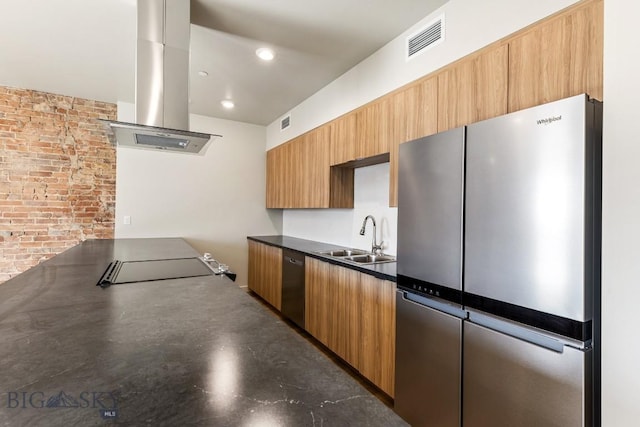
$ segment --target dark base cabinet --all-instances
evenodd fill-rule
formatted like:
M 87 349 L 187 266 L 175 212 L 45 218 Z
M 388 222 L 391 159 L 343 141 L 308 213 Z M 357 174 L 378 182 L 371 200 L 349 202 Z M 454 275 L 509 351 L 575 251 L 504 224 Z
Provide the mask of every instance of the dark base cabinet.
M 302 253 L 284 248 L 282 252 L 282 314 L 302 328 L 305 328 L 305 257 Z

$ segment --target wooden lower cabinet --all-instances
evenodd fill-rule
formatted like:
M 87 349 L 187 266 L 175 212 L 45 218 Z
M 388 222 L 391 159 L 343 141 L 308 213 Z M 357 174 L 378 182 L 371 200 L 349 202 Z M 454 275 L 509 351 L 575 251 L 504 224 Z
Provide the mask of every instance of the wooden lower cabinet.
M 337 266 L 311 258 L 306 258 L 305 265 L 305 281 L 306 285 L 305 300 L 305 325 L 308 332 L 346 361 L 356 368 L 359 361 L 359 306 L 353 302 L 358 300 L 359 272 Z
M 249 253 L 248 274 L 248 288 L 253 291 L 278 310 L 281 310 L 282 290 L 282 249 L 280 248 L 248 240 Z
M 357 368 L 360 355 L 359 337 L 360 329 L 359 307 L 351 302 L 359 300 L 359 279 L 360 273 L 353 270 L 333 265 L 330 265 L 330 276 L 331 280 L 334 284 L 331 304 L 334 314 L 330 332 L 330 341 L 335 352 L 346 361 Z
M 395 283 L 378 279 L 369 275 L 361 274 L 360 281 L 360 312 L 361 342 L 360 361 L 358 367 L 359 371 L 372 382 L 389 395 L 393 397 L 394 393 L 395 365 L 395 333 L 396 307 L 395 303 L 396 289 Z
M 393 398 L 395 357 L 395 284 L 357 271 L 327 263 L 307 256 L 305 263 L 306 300 L 305 315 L 305 324 L 308 332 L 356 369 L 365 377 Z
M 330 346 L 330 340 L 329 336 L 333 317 L 333 308 L 330 303 L 331 299 L 330 292 L 330 264 L 307 257 L 305 259 L 305 329 L 323 344 Z

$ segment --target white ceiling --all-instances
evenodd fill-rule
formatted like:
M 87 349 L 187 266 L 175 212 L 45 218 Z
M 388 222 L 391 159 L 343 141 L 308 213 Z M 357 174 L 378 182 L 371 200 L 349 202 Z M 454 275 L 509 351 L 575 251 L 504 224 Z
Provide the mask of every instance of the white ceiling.
M 192 30 L 191 35 L 190 112 L 199 114 L 264 125 L 270 123 L 368 56 L 447 1 L 443 0 L 263 0 L 191 0 Z M 134 102 L 136 26 L 136 0 L 0 0 L 0 85 L 32 89 L 110 102 Z M 266 45 L 276 51 L 276 59 L 268 64 L 255 57 L 255 49 Z M 229 111 L 220 107 L 220 99 L 232 98 L 237 106 Z M 208 77 L 198 77 L 198 71 L 208 71 Z

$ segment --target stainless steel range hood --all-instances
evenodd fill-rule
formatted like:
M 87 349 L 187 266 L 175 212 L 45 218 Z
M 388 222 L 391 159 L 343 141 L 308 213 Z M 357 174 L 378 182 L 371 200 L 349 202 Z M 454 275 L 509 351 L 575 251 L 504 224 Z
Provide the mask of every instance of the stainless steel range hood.
M 221 136 L 189 131 L 189 113 L 188 109 L 189 81 L 190 2 L 181 0 L 138 0 L 136 70 L 135 124 L 113 121 L 102 121 L 108 124 L 110 141 L 121 146 L 149 149 L 158 149 L 186 153 L 200 153 L 211 138 Z

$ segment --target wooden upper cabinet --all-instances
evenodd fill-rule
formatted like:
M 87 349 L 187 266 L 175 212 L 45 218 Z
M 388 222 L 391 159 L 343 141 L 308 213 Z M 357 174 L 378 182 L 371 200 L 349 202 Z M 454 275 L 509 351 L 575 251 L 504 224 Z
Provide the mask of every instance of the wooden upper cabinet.
M 367 158 L 389 153 L 390 171 L 389 204 L 397 207 L 398 148 L 401 143 L 421 137 L 585 92 L 597 100 L 603 99 L 603 0 L 584 0 L 510 37 L 487 47 L 419 80 L 363 106 L 333 121 L 270 151 L 267 157 L 267 208 L 353 208 L 353 170 L 338 165 L 363 159 L 368 161 L 350 163 L 351 167 L 384 160 Z
M 331 141 L 330 144 L 331 150 L 330 161 L 330 165 L 336 165 L 355 160 L 356 156 L 356 113 L 352 112 L 336 119 L 329 124 Z
M 356 111 L 356 130 L 357 134 L 355 159 L 362 159 L 382 154 L 388 153 L 390 146 L 389 142 L 390 138 L 390 102 L 389 97 L 384 97 L 368 104 Z
M 296 176 L 301 172 L 302 148 L 301 143 L 303 139 L 299 137 L 272 149 L 267 152 L 266 203 L 267 208 L 283 208 L 294 207 L 302 192 L 301 184 Z
M 438 74 L 438 133 L 464 125 L 505 114 L 507 113 L 508 65 L 508 45 L 502 45 L 456 63 Z
M 280 151 L 282 147 L 276 147 L 266 152 L 266 208 L 276 208 L 281 206 L 282 204 L 281 196 L 282 190 L 279 186 L 279 179 L 281 155 Z
M 578 7 L 574 10 L 537 26 L 509 42 L 509 112 L 515 111 L 583 93 L 587 93 L 595 99 L 602 100 L 603 86 L 603 1 L 594 1 Z
M 329 163 L 330 153 L 330 128 L 327 126 L 323 126 L 305 134 L 302 146 L 302 159 L 297 175 L 298 179 L 301 184 L 301 192 L 298 202 L 297 207 L 304 208 L 324 208 L 329 207 L 330 193 L 330 167 Z
M 294 172 L 292 169 L 296 163 L 298 155 L 295 145 L 295 139 L 289 142 L 276 147 L 267 152 L 266 177 L 266 208 L 280 208 L 287 207 L 291 204 L 297 189 L 293 188 L 295 183 L 290 180 Z M 284 185 L 289 182 L 291 185 Z
M 326 208 L 331 206 L 331 178 L 329 161 L 330 157 L 330 127 L 322 126 L 271 150 L 267 154 L 267 208 Z
M 437 77 L 432 77 L 420 81 L 399 92 L 392 94 L 390 102 L 391 115 L 390 134 L 390 173 L 389 202 L 390 206 L 397 206 L 398 153 L 400 144 L 421 137 L 437 133 Z

